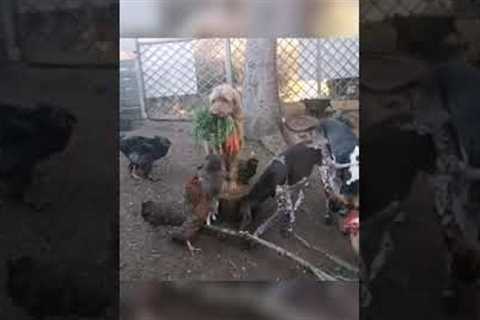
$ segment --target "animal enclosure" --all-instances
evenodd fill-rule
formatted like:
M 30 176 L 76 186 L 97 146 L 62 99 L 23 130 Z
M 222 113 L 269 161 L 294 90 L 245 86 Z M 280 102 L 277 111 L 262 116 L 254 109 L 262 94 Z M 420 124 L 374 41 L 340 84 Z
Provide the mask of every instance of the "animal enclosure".
M 307 151 L 306 174 L 297 187 L 301 189 L 295 202 L 299 220 L 295 224 L 299 239 L 291 238 L 281 231 L 293 232 L 293 217 L 285 229 L 284 216 L 272 215 L 276 212 L 287 212 L 271 197 L 256 199 L 250 197 L 251 189 L 276 158 L 291 142 L 282 137 L 277 125 L 272 133 L 260 133 L 255 130 L 256 137 L 263 140 L 250 139 L 243 129 L 252 124 L 265 127 L 258 119 L 276 123 L 275 106 L 299 108 L 299 112 L 286 115 L 287 120 L 301 118 L 300 111 L 307 117 L 309 99 L 320 101 L 321 107 L 356 104 L 350 111 L 358 116 L 359 78 L 359 38 L 302 39 L 304 38 L 251 41 L 247 39 L 121 39 L 120 84 L 121 120 L 149 118 L 135 126 L 124 125 L 121 142 L 132 141 L 137 136 L 151 138 L 157 135 L 171 140 L 171 149 L 151 167 L 151 179 L 137 180 L 135 170 L 149 153 L 122 152 L 120 159 L 120 220 L 121 280 L 143 279 L 146 273 L 157 279 L 243 280 L 298 279 L 320 279 L 355 280 L 357 272 L 355 253 L 347 237 L 338 230 L 337 225 L 342 225 L 341 219 L 335 220 L 335 226 L 324 222 L 321 215 L 328 209 L 317 170 L 311 172 L 319 159 Z M 218 194 L 218 220 L 210 220 L 209 201 L 192 201 L 194 192 L 201 195 L 203 188 L 211 190 L 207 177 L 201 165 L 205 163 L 205 153 L 212 150 L 222 155 L 225 165 L 225 178 L 210 180 L 221 182 Z M 247 229 L 250 235 L 261 229 L 255 236 L 260 240 L 274 243 L 274 248 L 295 256 L 294 261 L 273 262 L 278 258 L 268 248 L 245 250 L 238 239 L 220 239 L 208 223 L 227 230 Z M 262 105 L 246 102 L 251 79 L 258 76 L 258 87 L 266 87 L 269 79 L 278 80 L 278 85 L 258 100 L 274 97 L 279 100 L 264 112 L 263 118 L 255 111 L 250 111 L 246 105 Z M 327 271 L 309 273 L 301 267 L 303 259 L 314 268 L 320 267 Z M 176 220 L 180 215 L 184 221 L 179 225 L 164 225 L 163 222 Z M 292 163 L 303 157 L 301 153 L 290 152 Z M 157 267 L 158 259 L 169 262 L 160 271 Z M 285 200 L 290 197 L 290 188 L 282 193 Z M 257 201 L 254 215 L 247 209 Z M 272 188 L 260 182 L 258 188 Z M 280 180 L 283 171 L 274 173 Z M 311 184 L 302 184 L 311 176 Z M 215 177 L 222 177 L 221 168 Z M 221 122 L 222 115 L 230 121 Z M 274 185 L 273 196 L 278 192 Z M 263 72 L 271 72 L 266 78 Z M 318 113 L 317 118 L 327 115 Z M 201 248 L 201 254 L 194 254 Z
M 174 118 L 188 118 L 194 108 L 206 104 L 208 96 L 212 88 L 222 83 L 228 83 L 241 89 L 243 85 L 245 68 L 247 39 L 235 38 L 227 39 L 122 39 L 124 46 L 136 51 L 139 67 L 139 75 L 142 87 L 142 97 L 145 101 L 146 115 L 151 119 Z M 277 40 L 277 67 L 280 98 L 282 102 L 297 102 L 304 99 L 318 98 L 358 100 L 359 55 L 359 38 L 333 38 L 317 39 L 283 38 Z

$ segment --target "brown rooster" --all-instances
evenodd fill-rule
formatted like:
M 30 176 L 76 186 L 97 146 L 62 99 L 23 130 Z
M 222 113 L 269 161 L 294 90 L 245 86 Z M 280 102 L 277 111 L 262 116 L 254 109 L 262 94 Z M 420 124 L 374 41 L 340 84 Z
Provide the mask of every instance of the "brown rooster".
M 357 210 L 351 210 L 345 219 L 343 225 L 342 231 L 347 234 L 349 235 L 351 244 L 353 249 L 357 255 L 358 257 L 359 255 L 359 247 L 360 227 L 359 214 Z
M 194 247 L 190 242 L 207 221 L 210 210 L 210 202 L 205 192 L 203 191 L 200 179 L 198 176 L 193 176 L 187 183 L 185 187 L 185 203 L 187 211 L 193 213 L 187 217 L 187 219 L 177 230 L 172 233 L 172 239 L 186 244 L 189 250 L 192 254 L 196 251 L 202 251 L 198 248 Z
M 185 202 L 187 213 L 191 213 L 181 227 L 172 234 L 172 239 L 186 243 L 190 252 L 199 251 L 201 249 L 193 247 L 190 241 L 206 223 L 210 225 L 210 219 L 215 220 L 215 215 L 218 209 L 218 195 L 220 194 L 225 178 L 225 169 L 220 157 L 214 154 L 207 156 L 207 163 L 201 167 L 199 174 L 189 179 L 185 187 Z

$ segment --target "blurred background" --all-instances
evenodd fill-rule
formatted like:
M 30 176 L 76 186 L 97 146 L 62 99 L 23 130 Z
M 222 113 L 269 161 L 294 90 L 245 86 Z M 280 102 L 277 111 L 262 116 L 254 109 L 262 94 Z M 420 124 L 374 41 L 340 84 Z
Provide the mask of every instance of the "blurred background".
M 0 19 L 0 41 L 2 45 L 0 49 L 0 62 L 15 61 L 56 65 L 68 65 L 91 64 L 100 65 L 115 64 L 118 56 L 117 46 L 118 12 L 118 1 L 114 0 L 64 1 L 53 0 L 43 1 L 22 0 L 18 1 L 7 0 L 1 2 Z
M 414 143 L 395 143 L 395 135 L 402 131 L 396 128 L 395 133 L 384 134 L 375 142 L 376 132 L 390 121 L 407 117 L 418 120 L 417 111 L 430 106 L 438 116 L 442 110 L 440 102 L 449 109 L 456 132 L 479 131 L 474 122 L 458 119 L 472 119 L 476 114 L 478 97 L 475 86 L 470 87 L 466 70 L 472 74 L 478 74 L 480 63 L 480 3 L 473 1 L 423 0 L 388 0 L 382 1 L 366 0 L 361 2 L 360 18 L 361 82 L 361 107 L 362 180 L 368 188 L 368 196 L 362 197 L 362 226 L 361 249 L 364 262 L 379 275 L 370 281 L 372 300 L 361 313 L 367 319 L 400 319 L 411 318 L 460 319 L 475 319 L 479 317 L 480 291 L 467 283 L 453 295 L 449 296 L 443 290 L 452 280 L 448 265 L 450 248 L 444 238 L 448 225 L 436 209 L 438 194 L 433 178 L 437 173 L 435 168 L 421 169 L 417 166 L 409 173 L 400 169 L 405 160 L 414 161 L 429 152 L 422 148 L 415 149 Z M 442 96 L 436 101 L 417 99 L 426 91 L 422 86 L 423 79 L 431 79 L 437 70 L 445 65 L 461 66 L 460 77 L 446 76 L 443 94 L 450 97 L 461 96 L 456 102 Z M 398 198 L 405 222 L 395 223 L 394 219 L 382 217 L 382 210 L 371 212 L 365 209 L 375 201 L 402 193 Z M 405 177 L 411 176 L 412 184 L 404 184 L 404 191 L 396 193 L 401 183 L 387 175 L 374 177 L 379 167 L 374 164 L 375 159 L 388 164 L 384 168 L 388 172 L 388 166 Z M 479 231 L 478 209 L 465 216 L 459 214 L 451 220 Z M 462 139 L 472 162 L 479 166 L 478 140 Z M 460 235 L 479 252 L 478 231 L 466 231 Z M 478 206 L 478 197 L 473 196 L 458 208 Z M 384 151 L 387 145 L 395 145 L 394 152 Z M 410 307 L 397 308 L 399 301 Z M 471 260 L 478 259 L 479 254 L 470 254 Z M 385 220 L 372 218 L 376 213 Z M 441 121 L 432 116 L 431 121 Z M 387 197 L 381 197 L 382 190 Z
M 358 34 L 359 16 L 359 1 L 353 0 L 343 0 L 339 1 L 327 0 L 252 0 L 248 1 L 210 0 L 197 1 L 193 0 L 174 1 L 120 0 L 121 9 L 120 14 L 121 25 L 120 30 L 122 37 L 196 37 L 310 37 L 353 36 Z
M 190 282 L 180 283 L 136 283 L 122 284 L 120 319 L 125 320 L 156 319 L 181 320 L 202 319 L 217 320 L 235 320 L 239 319 L 258 320 L 310 320 L 319 319 L 342 320 L 353 320 L 359 318 L 358 291 L 358 283 L 340 283 L 292 281 L 281 283 L 255 282 L 213 282 L 195 283 Z
M 9 126 L 13 117 L 4 111 L 4 104 L 14 104 L 19 113 L 28 110 L 41 102 L 56 105 L 74 115 L 78 122 L 68 149 L 39 163 L 28 193 L 39 206 L 28 206 L 21 202 L 8 199 L 0 190 L 0 318 L 24 320 L 33 319 L 98 319 L 113 318 L 116 312 L 115 287 L 117 282 L 116 263 L 117 172 L 116 167 L 117 159 L 118 66 L 118 0 L 73 1 L 53 0 L 40 1 L 24 0 L 4 0 L 0 4 L 0 114 L 2 124 L 0 131 L 0 149 L 8 148 Z M 39 119 L 25 117 L 27 132 Z M 50 146 L 32 143 L 43 149 Z M 27 141 L 30 133 L 23 136 L 22 141 Z M 32 140 L 44 135 L 35 134 Z M 0 158 L 4 163 L 4 152 Z M 12 263 L 17 260 L 24 263 Z

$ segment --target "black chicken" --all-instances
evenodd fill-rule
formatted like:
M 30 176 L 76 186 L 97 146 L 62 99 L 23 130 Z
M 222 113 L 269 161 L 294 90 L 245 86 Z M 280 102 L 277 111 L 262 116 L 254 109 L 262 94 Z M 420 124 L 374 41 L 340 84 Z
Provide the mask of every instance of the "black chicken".
M 253 155 L 247 160 L 239 160 L 238 165 L 238 181 L 239 183 L 244 185 L 248 185 L 250 180 L 256 173 L 258 167 L 258 163 L 259 163 L 258 159 L 253 156 L 255 155 Z
M 15 105 L 0 104 L 0 181 L 6 189 L 8 195 L 24 200 L 23 199 L 27 187 L 31 184 L 35 167 L 39 161 L 46 159 L 56 153 L 64 151 L 68 144 L 77 120 L 75 116 L 63 108 L 46 104 L 39 104 L 33 108 L 26 108 Z
M 120 145 L 120 150 L 129 160 L 129 172 L 131 176 L 137 179 L 141 178 L 156 181 L 149 176 L 154 162 L 166 156 L 171 145 L 170 140 L 164 137 L 156 136 L 152 138 L 137 136 L 130 137 L 121 138 Z

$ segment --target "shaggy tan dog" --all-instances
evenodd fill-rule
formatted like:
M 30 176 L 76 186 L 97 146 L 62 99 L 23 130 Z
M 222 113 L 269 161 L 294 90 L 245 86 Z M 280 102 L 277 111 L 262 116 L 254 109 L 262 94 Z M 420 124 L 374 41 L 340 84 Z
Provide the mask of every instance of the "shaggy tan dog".
M 228 84 L 223 84 L 213 88 L 213 89 L 209 97 L 210 107 L 210 113 L 219 117 L 230 117 L 233 119 L 235 128 L 234 137 L 239 142 L 233 150 L 225 147 L 220 152 L 225 162 L 226 168 L 229 173 L 229 177 L 232 182 L 236 180 L 236 160 L 244 144 L 244 115 L 242 109 L 242 103 L 241 96 L 238 90 L 237 90 Z M 213 152 L 209 149 L 209 153 Z
M 244 137 L 243 127 L 244 117 L 242 109 L 242 100 L 239 91 L 234 88 L 228 84 L 223 84 L 213 88 L 213 89 L 209 97 L 210 106 L 210 112 L 214 115 L 221 117 L 231 116 L 235 122 L 235 125 L 237 132 L 242 140 L 243 145 L 243 135 Z

